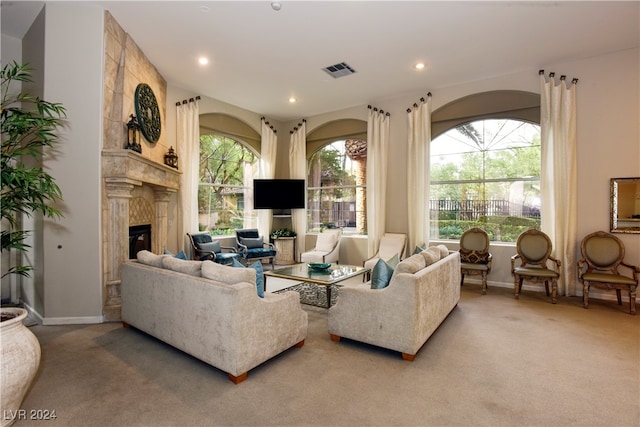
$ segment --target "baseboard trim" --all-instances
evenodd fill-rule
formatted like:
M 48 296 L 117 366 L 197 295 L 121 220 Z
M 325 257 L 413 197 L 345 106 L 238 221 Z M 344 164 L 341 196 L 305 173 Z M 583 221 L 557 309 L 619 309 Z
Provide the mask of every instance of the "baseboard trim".
M 592 287 L 589 293 L 589 299 L 609 301 L 617 302 L 617 298 L 616 293 L 612 291 L 608 291 Z M 523 290 L 533 292 L 545 293 L 545 289 L 543 284 L 527 284 L 526 281 L 523 285 Z M 489 292 L 490 292 L 491 287 L 514 289 L 514 283 L 494 282 L 488 280 L 487 284 Z M 465 277 L 464 283 L 479 285 L 482 284 L 481 280 L 475 277 Z M 580 282 L 576 288 L 576 293 L 575 297 L 583 298 L 582 285 Z M 629 299 L 628 292 L 622 291 L 622 302 L 626 301 L 628 303 Z
M 56 317 L 46 318 L 46 317 L 42 320 L 42 324 L 47 326 L 54 325 L 63 325 L 86 324 L 97 324 L 104 323 L 104 316 L 92 316 L 90 317 Z

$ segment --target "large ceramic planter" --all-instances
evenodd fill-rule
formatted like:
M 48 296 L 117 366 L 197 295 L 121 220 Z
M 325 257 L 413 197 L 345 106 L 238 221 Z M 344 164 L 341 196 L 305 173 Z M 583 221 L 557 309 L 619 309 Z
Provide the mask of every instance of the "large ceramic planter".
M 1 313 L 11 313 L 17 315 L 11 319 L 0 322 L 0 334 L 1 357 L 0 363 L 1 375 L 1 387 L 0 391 L 1 401 L 0 415 L 2 427 L 8 426 L 21 417 L 20 407 L 27 392 L 37 372 L 40 362 L 41 350 L 39 342 L 35 336 L 22 322 L 27 315 L 27 310 L 20 308 L 1 308 Z

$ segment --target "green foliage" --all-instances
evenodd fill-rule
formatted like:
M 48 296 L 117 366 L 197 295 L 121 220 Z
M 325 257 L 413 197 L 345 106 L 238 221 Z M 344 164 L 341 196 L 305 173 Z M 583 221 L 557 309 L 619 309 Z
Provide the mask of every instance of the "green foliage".
M 280 237 L 296 237 L 297 233 L 294 231 L 287 228 L 281 228 L 276 230 L 271 233 L 271 239 L 276 239 Z
M 531 218 L 511 217 L 486 216 L 477 221 L 445 220 L 431 221 L 431 227 L 432 233 L 437 230 L 437 238 L 455 240 L 459 239 L 464 231 L 474 227 L 479 227 L 486 231 L 491 241 L 512 242 L 516 242 L 519 235 L 523 232 L 531 228 L 540 229 L 540 220 Z
M 59 140 L 56 133 L 59 127 L 63 126 L 67 114 L 62 104 L 49 102 L 25 93 L 10 93 L 12 81 L 26 83 L 31 82 L 31 68 L 25 64 L 21 65 L 15 62 L 4 66 L 1 71 L 1 86 L 0 90 L 1 104 L 0 126 L 2 135 L 2 150 L 0 160 L 1 188 L 1 207 L 2 219 L 7 225 L 7 229 L 3 228 L 1 237 L 2 251 L 18 250 L 23 251 L 29 247 L 24 241 L 30 232 L 19 229 L 19 219 L 21 215 L 33 216 L 36 212 L 50 218 L 59 218 L 63 215 L 53 205 L 62 199 L 62 193 L 54 178 L 40 167 L 27 165 L 29 158 L 36 160 L 42 155 L 44 149 L 54 149 Z M 9 268 L 3 275 L 14 274 L 28 276 L 32 268 L 28 266 L 17 265 Z

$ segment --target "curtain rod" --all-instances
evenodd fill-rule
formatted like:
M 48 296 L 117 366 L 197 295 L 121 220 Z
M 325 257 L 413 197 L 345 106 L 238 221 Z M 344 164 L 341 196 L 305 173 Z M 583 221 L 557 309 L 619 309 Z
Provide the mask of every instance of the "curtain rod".
M 367 109 L 373 109 L 374 112 L 378 112 L 378 110 L 376 107 L 372 107 L 371 105 L 368 105 Z M 382 114 L 387 115 L 385 116 L 390 117 L 390 113 L 388 112 L 385 113 L 385 111 L 381 109 L 379 111 Z
M 422 103 L 426 102 L 424 97 L 421 97 L 420 100 L 421 104 Z M 428 92 L 427 96 L 428 98 L 432 97 L 432 96 L 431 92 Z M 416 103 L 414 103 L 413 106 L 413 108 L 418 108 L 418 104 Z M 411 113 L 411 108 L 407 108 L 406 112 L 409 113 Z
M 293 128 L 290 132 L 290 134 L 292 134 L 296 132 L 303 123 L 306 123 L 306 119 L 302 119 L 302 121 L 298 123 L 298 125 Z
M 573 78 L 571 82 L 573 84 L 577 84 L 579 80 L 578 78 Z M 549 74 L 549 78 L 554 78 L 555 76 L 555 72 L 550 72 Z M 562 81 L 566 80 L 566 75 L 561 75 L 560 78 L 561 82 Z M 539 75 L 544 75 L 544 69 L 540 69 L 542 70 L 539 70 Z
M 176 102 L 176 106 L 180 106 L 182 104 L 186 104 L 189 102 L 193 102 L 197 100 L 199 100 L 202 98 L 199 96 L 194 97 L 196 98 L 189 98 L 189 100 L 187 100 L 185 99 L 180 102 Z
M 271 126 L 270 123 L 267 121 L 266 121 L 265 117 L 261 117 L 261 120 L 265 122 L 266 125 L 270 127 L 271 130 L 275 133 L 277 133 L 277 131 L 272 124 Z

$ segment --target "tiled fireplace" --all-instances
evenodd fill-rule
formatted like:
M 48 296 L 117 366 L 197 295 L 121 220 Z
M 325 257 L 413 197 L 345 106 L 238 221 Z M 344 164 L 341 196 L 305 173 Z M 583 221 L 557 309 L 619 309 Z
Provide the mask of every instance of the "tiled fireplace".
M 171 196 L 176 194 L 179 186 L 181 172 L 162 164 L 158 163 L 130 150 L 120 149 L 105 149 L 102 153 L 102 174 L 104 179 L 103 216 L 103 282 L 105 299 L 103 305 L 103 314 L 106 321 L 121 321 L 120 274 L 120 266 L 130 255 L 129 235 L 130 227 L 146 224 L 151 225 L 151 251 L 160 254 L 167 245 L 168 221 L 168 208 Z

